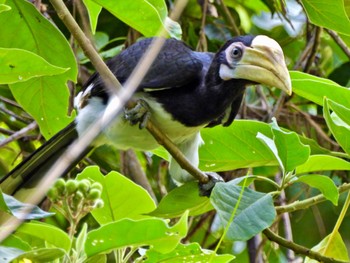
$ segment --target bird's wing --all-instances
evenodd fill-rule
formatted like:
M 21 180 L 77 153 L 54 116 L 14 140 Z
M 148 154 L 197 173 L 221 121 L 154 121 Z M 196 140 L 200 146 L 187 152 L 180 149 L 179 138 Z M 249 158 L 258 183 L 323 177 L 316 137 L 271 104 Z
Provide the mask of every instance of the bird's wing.
M 157 90 L 167 88 L 181 87 L 191 82 L 199 80 L 202 76 L 202 71 L 203 67 L 208 61 L 207 56 L 204 55 L 202 59 L 197 53 L 199 52 L 194 52 L 182 42 L 174 39 L 167 39 L 157 57 L 139 86 L 139 90 L 145 89 L 150 90 Z M 122 84 L 124 83 L 130 75 L 151 43 L 152 39 L 145 39 L 136 43 L 120 53 L 120 54 L 107 62 L 108 66 Z M 92 97 L 95 93 L 98 97 L 100 93 L 106 93 L 102 80 L 98 74 L 94 74 L 90 79 L 85 86 L 86 87 L 93 85 Z

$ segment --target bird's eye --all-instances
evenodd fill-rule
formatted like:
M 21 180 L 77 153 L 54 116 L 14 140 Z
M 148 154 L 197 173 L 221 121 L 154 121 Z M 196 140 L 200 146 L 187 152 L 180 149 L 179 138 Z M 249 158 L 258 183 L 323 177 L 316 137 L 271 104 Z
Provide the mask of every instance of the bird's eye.
M 239 47 L 235 47 L 231 50 L 231 54 L 232 58 L 236 59 L 240 59 L 242 55 L 242 49 Z

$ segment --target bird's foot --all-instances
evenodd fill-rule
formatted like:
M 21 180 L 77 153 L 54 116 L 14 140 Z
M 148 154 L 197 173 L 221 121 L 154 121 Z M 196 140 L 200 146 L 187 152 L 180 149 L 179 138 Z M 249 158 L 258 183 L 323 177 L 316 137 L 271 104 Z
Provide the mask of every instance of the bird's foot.
M 137 100 L 136 105 L 131 108 L 124 108 L 124 117 L 131 125 L 135 125 L 139 122 L 139 128 L 142 129 L 146 127 L 148 119 L 150 118 L 150 113 L 148 104 L 144 100 L 141 99 Z
M 216 183 L 220 182 L 224 182 L 223 178 L 218 174 L 213 172 L 207 172 L 205 173 L 209 178 L 209 182 L 205 183 L 199 183 L 199 192 L 201 196 L 205 196 L 209 197 Z

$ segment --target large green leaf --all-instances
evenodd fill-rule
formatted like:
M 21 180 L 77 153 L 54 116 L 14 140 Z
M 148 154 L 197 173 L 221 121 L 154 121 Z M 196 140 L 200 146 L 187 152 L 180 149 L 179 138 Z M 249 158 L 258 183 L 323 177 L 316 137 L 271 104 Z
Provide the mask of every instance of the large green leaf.
M 226 238 L 230 240 L 247 240 L 265 229 L 271 225 L 275 219 L 276 213 L 271 195 L 257 192 L 248 188 L 245 188 L 233 221 L 229 227 Z M 226 183 L 217 183 L 214 188 L 210 198 L 221 220 L 223 226 L 227 225 L 241 193 L 241 187 L 236 185 L 233 181 Z
M 242 120 L 235 120 L 233 124 L 229 127 L 218 126 L 214 128 L 204 129 L 200 132 L 205 143 L 199 150 L 200 156 L 200 169 L 204 171 L 223 171 L 246 167 L 252 167 L 270 165 L 278 165 L 278 164 L 274 156 L 266 147 L 263 143 L 256 138 L 257 133 L 260 132 L 268 136 L 272 136 L 271 127 L 267 124 L 262 122 Z
M 311 155 L 306 163 L 305 163 L 301 165 L 296 168 L 296 173 L 299 174 L 305 174 L 310 172 L 321 171 L 345 170 L 350 170 L 350 163 L 340 158 L 328 155 Z
M 189 210 L 189 215 L 193 216 L 195 215 L 202 214 L 213 209 L 213 208 L 208 197 L 200 196 L 199 191 L 198 182 L 190 182 L 174 189 L 167 196 L 163 197 L 157 208 L 149 214 L 154 216 L 161 217 L 171 218 L 180 216 L 187 210 Z
M 333 1 L 325 0 L 301 0 L 306 12 L 308 17 L 313 24 L 323 27 L 331 29 L 343 34 L 350 35 L 350 22 L 348 17 L 345 11 L 344 4 L 343 0 L 331 0 Z
M 92 256 L 101 253 L 106 253 L 113 249 L 117 249 L 129 247 L 152 246 L 155 250 L 163 253 L 167 253 L 173 250 L 187 233 L 187 213 L 185 213 L 177 223 L 175 226 L 170 227 L 164 219 L 152 218 L 137 220 L 124 219 L 104 225 L 98 229 L 90 231 L 87 236 L 87 239 L 85 245 L 85 251 L 88 256 Z
M 103 187 L 103 189 L 101 197 L 104 202 L 104 206 L 101 208 L 96 208 L 91 212 L 95 219 L 101 224 L 109 223 L 123 218 L 138 219 L 144 218 L 146 214 L 154 210 L 156 207 L 153 200 L 147 192 L 147 191 L 124 176 L 116 172 L 111 172 L 105 176 L 100 172 L 98 166 L 92 166 L 85 169 L 82 173 L 77 176 L 78 179 L 89 179 L 101 183 Z
M 349 262 L 349 258 L 347 249 L 345 244 L 341 236 L 338 231 L 336 232 L 331 234 L 327 236 L 318 244 L 311 249 L 312 250 L 317 252 L 325 256 L 346 262 Z M 307 263 L 317 263 L 318 261 L 308 258 L 306 258 L 304 262 Z M 332 236 L 332 239 L 329 243 L 329 240 Z
M 63 68 L 54 66 L 41 57 L 31 52 L 25 50 L 13 48 L 0 48 L 0 84 L 10 84 L 25 81 L 32 78 L 37 77 L 44 76 L 48 75 L 49 76 L 61 74 L 68 70 Z M 30 63 L 27 62 L 30 61 Z
M 299 165 L 306 162 L 309 156 L 310 152 L 310 147 L 305 145 L 301 143 L 298 135 L 293 132 L 289 132 L 281 130 L 274 118 L 273 121 L 270 125 L 272 130 L 273 135 L 273 139 L 266 136 L 259 132 L 258 133 L 257 138 L 264 142 L 269 149 L 275 156 L 283 171 L 283 173 L 292 171 Z
M 36 239 L 41 240 L 43 244 L 47 243 L 55 247 L 60 248 L 67 252 L 71 249 L 71 241 L 67 233 L 56 227 L 51 225 L 40 222 L 29 222 L 21 225 L 15 232 L 16 236 L 22 236 L 23 234 L 30 237 L 32 239 Z
M 323 114 L 327 124 L 333 135 L 336 139 L 339 144 L 343 149 L 346 153 L 350 155 L 350 125 L 345 122 L 339 117 L 337 113 L 339 109 L 343 109 L 342 110 L 339 114 L 344 114 L 349 113 L 350 115 L 350 110 L 334 102 L 333 101 L 333 105 L 338 105 L 337 107 L 333 109 L 333 113 L 331 114 L 330 115 L 329 108 L 329 100 L 325 98 L 324 101 Z
M 334 205 L 338 204 L 339 193 L 337 188 L 335 184 L 329 177 L 321 175 L 311 174 L 313 175 L 305 175 L 300 177 L 295 181 L 293 182 L 302 182 L 321 191 L 321 192 L 325 197 L 327 199 L 331 201 Z
M 343 105 L 350 105 L 350 90 L 346 88 L 339 85 L 331 80 L 318 77 L 308 74 L 294 71 L 290 71 L 292 82 L 293 92 L 300 96 L 305 98 L 319 105 L 323 105 L 324 96 Z
M 147 263 L 151 263 L 158 262 L 167 263 L 190 262 L 207 262 L 224 263 L 231 262 L 235 257 L 232 255 L 219 255 L 215 254 L 215 252 L 210 250 L 202 249 L 198 243 L 193 243 L 189 244 L 180 244 L 172 251 L 168 253 L 164 254 L 154 250 L 153 249 L 147 250 L 146 255 L 142 258 L 147 258 L 141 262 Z
M 48 138 L 60 130 L 72 120 L 66 116 L 69 98 L 69 92 L 66 84 L 68 80 L 76 81 L 77 73 L 77 68 L 74 55 L 67 41 L 60 31 L 50 22 L 44 17 L 40 13 L 32 4 L 27 1 L 21 0 L 9 0 L 5 3 L 10 6 L 12 10 L 0 13 L 0 24 L 4 25 L 0 31 L 0 47 L 7 48 L 17 48 L 26 50 L 35 53 L 51 64 L 63 68 L 71 68 L 61 75 L 40 77 L 19 83 L 11 84 L 10 88 L 17 101 L 26 111 L 32 115 L 37 122 L 44 136 Z M 32 61 L 26 61 L 30 68 L 32 64 Z
M 98 0 L 93 0 L 125 23 L 134 28 L 145 36 L 149 37 L 157 35 L 160 29 L 166 27 L 164 25 L 167 15 L 167 8 L 164 0 L 144 0 L 122 1 Z

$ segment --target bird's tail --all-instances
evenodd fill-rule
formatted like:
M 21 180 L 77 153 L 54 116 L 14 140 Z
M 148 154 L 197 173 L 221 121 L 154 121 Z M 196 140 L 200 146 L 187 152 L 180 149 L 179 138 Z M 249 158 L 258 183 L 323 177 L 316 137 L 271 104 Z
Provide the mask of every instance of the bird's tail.
M 0 179 L 0 187 L 3 192 L 7 194 L 14 195 L 16 192 L 16 197 L 20 199 L 25 195 L 26 189 L 33 188 L 36 184 L 46 173 L 72 142 L 78 138 L 75 122 L 72 122 L 65 128 L 55 135 L 34 152 L 4 177 Z M 72 160 L 71 165 L 66 169 L 67 173 L 80 159 Z M 89 151 L 85 150 L 84 155 Z

